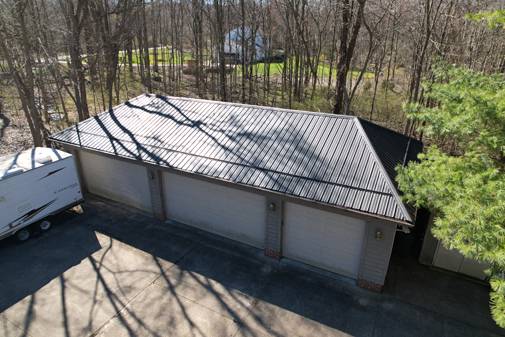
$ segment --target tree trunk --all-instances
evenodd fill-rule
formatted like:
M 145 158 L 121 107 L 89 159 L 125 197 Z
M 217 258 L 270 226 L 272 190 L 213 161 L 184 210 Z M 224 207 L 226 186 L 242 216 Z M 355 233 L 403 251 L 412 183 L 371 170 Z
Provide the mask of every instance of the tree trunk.
M 220 96 L 223 101 L 227 101 L 228 100 L 226 80 L 226 68 L 224 50 L 224 32 L 223 7 L 222 0 L 214 0 L 214 6 L 216 17 L 216 37 L 218 58 L 219 74 L 219 78 Z

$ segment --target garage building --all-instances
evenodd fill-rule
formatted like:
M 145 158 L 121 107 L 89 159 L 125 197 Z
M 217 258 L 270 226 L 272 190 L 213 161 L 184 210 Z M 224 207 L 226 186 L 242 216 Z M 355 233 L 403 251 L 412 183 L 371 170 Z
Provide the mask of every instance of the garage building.
M 356 117 L 299 111 L 204 100 L 150 95 L 145 94 L 126 102 L 109 111 L 53 135 L 51 140 L 74 153 L 79 163 L 82 184 L 87 191 L 152 213 L 159 218 L 168 219 L 199 228 L 264 250 L 266 255 L 276 258 L 289 258 L 355 279 L 361 286 L 380 290 L 384 284 L 396 230 L 406 231 L 414 225 L 415 210 L 401 201 L 395 181 L 395 167 L 416 158 L 422 147 L 420 142 Z
M 424 234 L 423 242 L 419 258 L 419 262 L 426 265 L 432 266 L 468 276 L 485 282 L 489 277 L 486 271 L 490 266 L 487 264 L 464 256 L 458 251 L 454 249 L 449 249 L 444 246 L 441 241 L 437 240 L 432 234 L 431 229 L 433 225 L 435 214 L 431 214 L 428 224 L 427 229 Z

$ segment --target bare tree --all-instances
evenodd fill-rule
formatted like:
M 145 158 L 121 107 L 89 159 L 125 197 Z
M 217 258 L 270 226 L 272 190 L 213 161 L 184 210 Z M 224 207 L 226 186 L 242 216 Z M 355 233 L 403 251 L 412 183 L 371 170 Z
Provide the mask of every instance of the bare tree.
M 87 100 L 87 94 L 85 74 L 82 61 L 81 36 L 83 28 L 87 23 L 88 13 L 88 5 L 87 0 L 78 0 L 76 4 L 74 0 L 59 0 L 59 4 L 64 17 L 67 29 L 66 38 L 67 48 L 71 64 L 70 71 L 74 87 L 74 99 L 79 121 L 89 118 L 89 110 Z
M 339 58 L 337 68 L 337 76 L 335 102 L 333 113 L 338 114 L 347 114 L 349 111 L 348 97 L 346 84 L 347 82 L 347 77 L 353 56 L 357 38 L 363 21 L 363 16 L 366 0 L 357 0 L 358 4 L 358 7 L 354 16 L 349 0 L 342 0 L 342 25 L 340 33 L 340 39 Z M 353 22 L 353 16 L 355 17 Z
M 139 5 L 139 0 L 120 0 L 114 3 L 112 8 L 108 1 L 96 0 L 90 0 L 90 7 L 97 24 L 102 43 L 101 47 L 103 51 L 106 79 L 106 89 L 108 100 L 108 108 L 111 110 L 114 104 L 113 99 L 113 89 L 116 78 L 118 65 L 119 55 L 120 50 L 128 39 L 129 30 L 133 21 L 136 16 L 135 13 L 138 9 Z
M 19 96 L 24 113 L 32 135 L 34 146 L 42 146 L 46 143 L 47 131 L 41 120 L 39 110 L 36 103 L 35 82 L 34 68 L 35 68 L 33 44 L 33 37 L 30 35 L 29 18 L 33 17 L 32 4 L 29 0 L 23 1 L 15 1 L 7 3 L 2 3 L 2 9 L 0 12 L 0 52 L 3 58 L 7 62 L 9 70 L 13 77 Z

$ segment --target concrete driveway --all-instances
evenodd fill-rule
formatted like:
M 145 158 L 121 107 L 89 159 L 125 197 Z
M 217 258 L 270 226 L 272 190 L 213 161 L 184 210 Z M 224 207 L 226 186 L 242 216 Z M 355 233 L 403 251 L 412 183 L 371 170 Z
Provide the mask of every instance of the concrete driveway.
M 21 336 L 57 337 L 62 336 L 249 336 L 491 336 L 505 335 L 492 322 L 487 311 L 487 290 L 483 286 L 418 266 L 416 270 L 400 264 L 392 267 L 385 294 L 375 294 L 356 287 L 353 281 L 312 271 L 288 261 L 279 263 L 265 258 L 261 251 L 234 243 L 187 227 L 163 223 L 127 208 L 97 199 L 90 199 L 84 206 L 84 215 L 68 214 L 58 217 L 58 223 L 51 231 L 24 244 L 18 244 L 11 240 L 0 242 L 0 337 Z M 438 293 L 440 287 L 450 287 L 451 279 L 467 297 L 459 299 L 450 294 L 440 300 Z M 414 279 L 421 277 L 418 285 Z

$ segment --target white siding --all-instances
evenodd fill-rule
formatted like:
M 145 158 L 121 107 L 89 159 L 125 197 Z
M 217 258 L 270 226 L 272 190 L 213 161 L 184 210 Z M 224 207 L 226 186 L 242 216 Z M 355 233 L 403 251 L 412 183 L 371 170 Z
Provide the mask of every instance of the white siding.
M 167 218 L 175 220 L 220 235 L 261 248 L 264 246 L 265 235 L 266 201 L 263 196 L 241 190 L 172 173 L 164 172 L 163 177 L 165 209 Z
M 350 277 L 357 278 L 360 262 L 365 226 L 365 222 L 362 220 L 324 211 L 309 207 L 287 202 L 284 211 L 285 217 L 283 247 L 285 256 L 297 260 Z
M 460 273 L 476 278 L 483 280 L 487 277 L 484 271 L 489 267 L 484 264 L 471 259 L 466 258 L 456 250 L 450 250 L 444 247 L 441 242 L 438 242 L 437 250 L 436 250 L 433 262 L 433 265 L 441 268 Z
M 359 275 L 359 279 L 371 282 L 377 285 L 383 285 L 385 280 L 389 265 L 392 250 L 396 233 L 396 224 L 388 223 L 377 220 L 372 220 L 367 222 L 367 226 L 366 230 L 363 250 Z M 381 232 L 382 236 L 379 238 L 375 237 L 377 232 Z
M 97 154 L 81 151 L 79 155 L 82 171 L 87 189 L 91 193 L 141 209 L 150 212 L 152 211 L 151 204 L 151 200 L 146 167 L 139 165 L 102 156 Z

